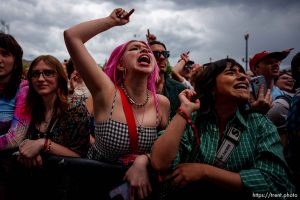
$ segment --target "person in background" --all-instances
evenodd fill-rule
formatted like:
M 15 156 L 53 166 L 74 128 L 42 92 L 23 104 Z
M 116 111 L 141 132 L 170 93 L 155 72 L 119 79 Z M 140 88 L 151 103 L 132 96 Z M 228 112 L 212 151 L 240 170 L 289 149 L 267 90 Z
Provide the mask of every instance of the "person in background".
M 22 70 L 23 68 L 22 63 L 23 51 L 21 47 L 12 35 L 0 33 L 0 199 L 6 199 L 6 183 L 8 180 L 8 176 L 10 173 L 12 163 L 10 159 L 12 154 L 23 140 L 25 137 L 30 121 L 30 114 L 26 113 L 25 108 L 25 101 L 28 90 L 28 81 L 22 81 Z
M 294 93 L 294 89 L 295 79 L 293 79 L 291 70 L 287 70 L 285 69 L 280 71 L 278 78 L 275 79 L 275 85 L 280 89 L 286 94 L 287 93 L 293 94 Z
M 172 71 L 172 77 L 176 80 L 183 84 L 187 89 L 194 89 L 191 83 L 191 78 L 196 71 L 200 66 L 199 64 L 194 63 L 194 61 L 189 60 L 189 56 L 188 53 L 182 53 L 180 57 L 182 57 L 181 58 L 173 68 Z
M 271 52 L 263 51 L 254 55 L 250 60 L 250 70 L 253 72 L 254 76 L 262 75 L 266 81 L 266 85 L 265 87 L 261 85 L 258 95 L 257 99 L 253 98 L 250 99 L 250 102 L 252 110 L 263 114 L 267 113 L 271 107 L 272 101 L 276 99 L 277 96 L 284 95 L 284 92 L 279 89 L 274 83 L 275 79 L 277 79 L 279 75 L 280 69 L 280 65 L 281 61 L 287 57 L 292 49 L 288 49 L 280 52 Z M 264 93 L 265 89 L 264 88 L 272 90 L 270 96 L 268 96 Z
M 269 52 L 265 51 L 255 54 L 250 60 L 250 68 L 252 72 L 253 72 L 255 76 L 259 75 L 263 75 L 265 78 L 267 86 L 267 88 L 271 90 L 271 94 L 273 101 L 277 96 L 285 94 L 275 85 L 274 86 L 275 79 L 278 78 L 280 70 L 280 64 L 282 60 L 286 58 L 293 49 L 289 49 L 279 52 Z
M 158 78 L 158 68 L 153 54 L 149 46 L 145 42 L 141 41 L 132 40 L 119 46 L 114 49 L 104 68 L 105 72 L 100 69 L 83 44 L 95 36 L 113 27 L 125 25 L 129 22 L 129 17 L 127 12 L 123 8 L 118 8 L 113 10 L 109 16 L 102 18 L 81 23 L 70 28 L 64 32 L 65 42 L 70 55 L 78 71 L 92 94 L 95 123 L 95 140 L 88 154 L 88 158 L 96 160 L 124 165 L 128 167 L 124 179 L 129 183 L 130 197 L 132 199 L 137 196 L 143 198 L 149 196 L 152 190 L 147 169 L 149 162 L 147 154 L 149 154 L 153 143 L 157 137 L 157 130 L 164 129 L 168 122 L 169 101 L 166 97 L 156 94 L 155 82 Z
M 291 108 L 292 98 L 294 95 L 294 82 L 295 82 L 293 78 L 290 70 L 281 70 L 279 74 L 279 77 L 275 79 L 275 84 L 280 90 L 284 92 L 284 94 L 282 95 L 277 96 L 272 103 L 271 107 L 267 113 L 266 115 L 276 126 L 279 134 L 281 138 L 281 141 L 284 147 L 285 156 L 286 155 L 289 142 L 288 135 L 288 131 L 286 126 L 286 122 L 289 109 Z
M 199 195 L 220 198 L 233 197 L 239 199 L 251 199 L 256 196 L 268 193 L 279 194 L 292 194 L 296 191 L 289 179 L 288 168 L 283 153 L 283 148 L 276 127 L 264 116 L 258 113 L 247 112 L 244 106 L 250 96 L 249 81 L 242 66 L 229 58 L 216 61 L 208 65 L 196 80 L 195 91 L 185 89 L 180 95 L 181 106 L 165 131 L 154 143 L 151 156 L 152 167 L 162 173 L 167 173 L 166 179 L 170 181 L 176 189 L 171 192 L 171 198 L 199 199 Z M 194 96 L 198 97 L 195 101 Z
M 292 99 L 291 105 L 289 111 L 287 115 L 286 125 L 287 129 L 289 142 L 287 150 L 286 157 L 288 163 L 293 173 L 293 177 L 294 183 L 297 189 L 298 195 L 300 194 L 300 158 L 299 160 L 300 154 L 300 99 L 300 52 L 298 52 L 292 59 L 291 63 L 292 75 L 295 81 L 294 89 L 296 91 Z
M 69 60 L 66 66 L 69 82 L 68 86 L 69 90 L 69 101 L 74 102 L 72 103 L 78 102 L 76 103 L 81 103 L 85 104 L 87 99 L 88 99 L 91 95 L 83 80 L 80 75 L 75 68 L 75 67 L 71 58 Z
M 25 112 L 25 100 L 28 90 L 28 82 L 26 81 L 21 82 L 22 73 L 23 68 L 22 63 L 23 50 L 13 36 L 4 33 L 0 33 L 0 111 L 0 151 L 15 148 L 21 143 L 24 138 L 29 125 L 30 119 L 30 115 Z
M 295 79 L 294 90 L 299 90 L 300 86 L 300 52 L 299 52 L 292 58 L 291 65 L 292 74 L 294 81 Z
M 179 93 L 185 89 L 185 86 L 170 77 L 167 73 L 168 59 L 170 55 L 170 53 L 167 49 L 164 43 L 161 42 L 156 40 L 150 39 L 152 38 L 156 38 L 152 33 L 151 35 L 148 31 L 147 38 L 149 42 L 150 40 L 149 45 L 155 57 L 157 64 L 159 68 L 159 80 L 156 84 L 156 89 L 158 94 L 161 94 L 165 96 L 169 99 L 171 108 L 170 111 L 170 120 L 176 113 L 176 111 L 180 104 L 178 97 Z
M 84 105 L 73 105 L 68 103 L 68 98 L 67 77 L 60 62 L 54 57 L 50 55 L 41 55 L 34 59 L 31 64 L 28 71 L 29 91 L 26 101 L 27 107 L 32 116 L 32 118 L 28 132 L 26 136 L 27 139 L 22 142 L 19 147 L 20 156 L 17 159 L 27 167 L 33 167 L 42 166 L 42 156 L 44 153 L 61 156 L 80 157 L 86 157 L 89 146 L 89 135 L 91 131 L 90 124 L 90 119 L 87 111 Z

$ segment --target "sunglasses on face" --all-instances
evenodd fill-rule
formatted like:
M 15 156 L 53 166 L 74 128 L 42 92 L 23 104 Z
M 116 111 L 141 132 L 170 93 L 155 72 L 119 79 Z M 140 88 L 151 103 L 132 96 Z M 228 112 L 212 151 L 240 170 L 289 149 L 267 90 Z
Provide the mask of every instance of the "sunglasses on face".
M 170 52 L 168 51 L 153 51 L 153 53 L 155 57 L 156 58 L 160 58 L 162 54 L 164 57 L 164 58 L 168 58 L 170 56 Z
M 42 71 L 32 71 L 31 75 L 30 76 L 31 79 L 37 79 L 40 77 L 41 73 L 42 75 L 45 79 L 54 77 L 56 75 L 56 71 L 52 70 L 46 70 Z

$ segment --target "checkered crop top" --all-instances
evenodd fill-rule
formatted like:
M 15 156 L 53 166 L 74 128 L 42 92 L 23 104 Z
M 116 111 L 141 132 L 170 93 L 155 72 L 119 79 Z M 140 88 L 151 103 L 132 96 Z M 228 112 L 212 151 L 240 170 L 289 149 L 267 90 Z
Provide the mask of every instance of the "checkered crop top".
M 128 124 L 116 121 L 111 119 L 115 103 L 117 88 L 115 92 L 111 110 L 110 115 L 108 120 L 101 122 L 95 122 L 95 141 L 89 150 L 87 157 L 90 159 L 111 162 L 116 162 L 118 158 L 131 153 L 130 140 L 128 132 Z M 137 126 L 138 140 L 138 151 L 140 154 L 145 153 L 149 153 L 153 144 L 157 137 L 157 127 L 141 127 L 141 128 Z M 156 117 L 158 118 L 158 113 Z M 158 122 L 158 119 L 155 121 Z

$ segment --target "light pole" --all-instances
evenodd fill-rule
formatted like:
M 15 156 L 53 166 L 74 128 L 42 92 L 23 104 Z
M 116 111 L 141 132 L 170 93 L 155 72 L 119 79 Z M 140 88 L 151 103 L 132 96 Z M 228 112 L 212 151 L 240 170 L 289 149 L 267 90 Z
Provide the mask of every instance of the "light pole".
M 248 68 L 248 43 L 249 33 L 246 33 L 244 37 L 246 42 L 246 49 L 245 53 L 246 51 L 245 60 L 245 68 L 247 72 Z

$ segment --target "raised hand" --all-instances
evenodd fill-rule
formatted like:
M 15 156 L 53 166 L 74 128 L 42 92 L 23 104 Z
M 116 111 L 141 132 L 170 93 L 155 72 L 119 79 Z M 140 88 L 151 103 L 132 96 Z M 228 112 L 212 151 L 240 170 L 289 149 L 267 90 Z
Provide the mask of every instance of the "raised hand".
M 129 22 L 129 18 L 130 16 L 134 11 L 134 9 L 132 9 L 129 13 L 123 9 L 121 8 L 117 8 L 112 11 L 112 13 L 108 16 L 110 17 L 117 23 L 114 25 L 123 25 L 128 23 Z
M 151 34 L 149 29 L 147 29 L 147 35 L 146 36 L 147 40 L 149 43 L 156 40 L 156 36 L 153 34 Z
M 179 95 L 179 99 L 181 103 L 181 108 L 182 108 L 189 114 L 190 114 L 194 111 L 199 109 L 200 107 L 200 100 L 198 99 L 194 100 L 197 95 L 195 91 L 190 89 L 184 89 Z
M 252 109 L 260 113 L 265 114 L 266 114 L 271 107 L 272 102 L 272 98 L 270 89 L 269 88 L 264 96 L 264 88 L 262 84 L 259 89 L 258 98 L 256 100 L 252 99 L 250 99 L 250 102 Z

